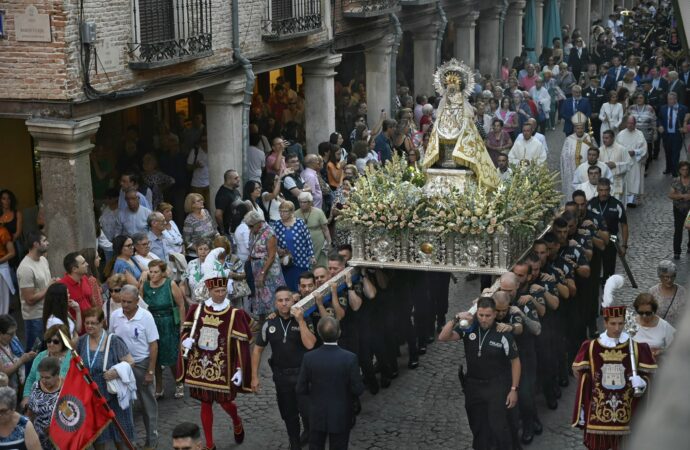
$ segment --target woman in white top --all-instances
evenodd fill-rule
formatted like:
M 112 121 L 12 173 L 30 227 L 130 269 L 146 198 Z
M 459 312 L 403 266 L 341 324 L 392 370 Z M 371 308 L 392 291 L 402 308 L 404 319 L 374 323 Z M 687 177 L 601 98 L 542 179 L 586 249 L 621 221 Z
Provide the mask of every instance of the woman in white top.
M 634 94 L 637 89 L 637 83 L 634 78 L 636 73 L 634 70 L 628 70 L 624 75 L 622 80 L 618 81 L 617 86 L 619 88 L 623 87 L 627 89 L 629 93 Z
M 110 317 L 113 311 L 121 309 L 120 296 L 121 288 L 127 284 L 127 277 L 123 274 L 113 274 L 108 278 L 107 283 L 108 289 L 104 296 L 106 297 L 102 307 L 104 312 L 106 327 L 107 328 L 109 323 Z M 140 296 L 138 302 L 138 306 L 143 309 L 148 310 L 148 306 Z
M 268 212 L 269 217 L 268 218 L 268 223 L 280 220 L 279 207 L 284 200 L 281 194 L 281 184 L 280 177 L 273 173 L 267 173 L 263 181 L 264 181 L 263 186 L 267 188 L 267 190 L 261 194 L 261 202 L 265 211 Z M 272 189 L 269 192 L 268 189 Z
M 258 204 L 258 201 L 261 196 L 262 190 L 261 183 L 253 180 L 250 180 L 245 183 L 243 193 L 243 197 L 242 199 L 247 206 L 250 210 L 258 213 L 264 221 L 266 220 L 264 212 Z
M 559 73 L 559 68 L 558 64 L 556 64 L 553 57 L 552 56 L 547 59 L 547 64 L 543 66 L 542 71 L 543 72 L 549 71 L 551 72 L 553 76 L 557 76 Z
M 53 283 L 48 288 L 46 292 L 43 304 L 43 320 L 44 330 L 56 325 L 62 325 L 68 323 L 70 332 L 75 343 L 78 337 L 78 334 L 82 327 L 81 311 L 79 305 L 76 301 L 69 299 L 67 288 L 63 283 Z M 34 343 L 26 343 L 30 348 Z
M 675 328 L 656 314 L 659 306 L 657 301 L 650 293 L 640 293 L 632 304 L 638 315 L 636 319 L 639 327 L 637 332 L 633 338 L 637 342 L 646 343 L 650 346 L 653 356 L 656 358 L 666 350 L 671 344 L 674 338 Z
M 143 232 L 135 233 L 132 237 L 135 253 L 133 257 L 139 267 L 143 270 L 147 270 L 148 265 L 151 261 L 160 259 L 158 256 L 150 252 L 150 241 L 147 233 Z
M 237 217 L 241 217 L 242 221 L 236 226 L 234 234 L 234 241 L 236 248 L 236 253 L 238 257 L 243 263 L 246 262 L 249 257 L 250 250 L 249 249 L 250 229 L 243 218 L 249 211 L 245 204 L 240 204 L 237 208 Z
M 163 214 L 166 221 L 166 228 L 163 232 L 163 238 L 171 251 L 177 253 L 184 254 L 184 244 L 182 235 L 177 225 L 174 221 L 172 211 L 173 207 L 170 203 L 162 202 L 157 206 L 157 210 Z
M 601 124 L 600 142 L 603 142 L 603 135 L 604 131 L 611 130 L 616 134 L 624 116 L 623 106 L 618 101 L 618 96 L 616 91 L 611 91 L 609 94 L 609 102 L 602 105 L 599 116 L 602 123 Z

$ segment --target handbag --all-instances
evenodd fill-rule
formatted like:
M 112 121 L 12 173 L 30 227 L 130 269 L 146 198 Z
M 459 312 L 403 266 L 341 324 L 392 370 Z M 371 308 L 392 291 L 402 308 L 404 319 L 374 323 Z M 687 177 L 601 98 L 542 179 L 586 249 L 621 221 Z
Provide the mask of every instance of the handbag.
M 103 365 L 103 373 L 107 372 L 107 364 L 112 335 L 113 334 L 108 334 L 104 356 Z M 107 380 L 106 382 L 107 390 L 110 394 L 117 394 L 117 380 Z
M 288 253 L 282 257 L 280 259 L 281 265 L 283 268 L 287 268 L 292 267 L 294 262 L 293 259 L 292 255 L 288 250 Z
M 233 280 L 233 290 L 231 295 L 231 299 L 237 299 L 245 297 L 251 295 L 251 289 L 247 281 L 247 277 L 243 280 Z M 230 271 L 237 273 L 242 273 L 244 269 L 243 264 L 239 258 L 232 267 Z
M 171 299 L 172 307 L 172 312 L 174 323 L 176 327 L 179 327 L 181 318 L 180 319 L 180 315 L 178 307 L 175 303 L 174 298 L 172 292 L 171 285 L 172 281 L 171 280 L 169 284 L 168 282 L 168 288 L 169 298 Z

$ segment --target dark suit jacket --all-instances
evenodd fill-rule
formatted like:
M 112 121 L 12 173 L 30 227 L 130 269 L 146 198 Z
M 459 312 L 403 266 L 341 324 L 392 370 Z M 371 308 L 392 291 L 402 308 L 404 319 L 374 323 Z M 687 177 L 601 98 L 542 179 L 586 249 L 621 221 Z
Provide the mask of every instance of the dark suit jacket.
M 582 56 L 578 57 L 577 47 L 573 47 L 569 54 L 568 61 L 568 65 L 571 67 L 572 71 L 576 78 L 579 78 L 580 73 L 584 70 L 589 62 L 589 54 L 588 49 L 584 48 L 582 50 L 581 55 Z
M 623 78 L 623 77 L 628 70 L 628 68 L 621 66 L 621 69 L 618 75 L 618 77 L 616 77 L 616 68 L 614 67 L 609 68 L 609 75 L 610 75 L 615 79 L 616 87 L 619 80 L 620 82 Z
M 685 93 L 686 87 L 684 83 L 679 79 L 672 88 L 670 82 L 669 84 L 669 93 L 674 91 L 677 95 L 678 103 L 684 104 L 685 102 Z
M 309 413 L 310 429 L 318 431 L 324 431 L 330 433 L 342 433 L 350 430 L 353 411 L 353 404 L 352 397 L 362 395 L 364 388 L 359 369 L 358 360 L 356 355 L 337 346 L 329 345 L 323 345 L 319 348 L 305 354 L 302 363 L 296 388 L 298 394 L 309 396 Z
M 562 102 L 560 112 L 561 116 L 564 120 L 564 133 L 568 136 L 573 133 L 573 126 L 571 119 L 576 112 L 573 107 L 575 101 L 571 98 L 567 98 Z M 590 104 L 586 97 L 581 97 L 576 110 L 582 112 L 589 118 L 592 112 Z
M 600 82 L 600 87 L 606 92 L 607 96 L 609 92 L 617 89 L 617 84 L 614 78 L 611 74 L 607 73 L 605 79 L 601 75 Z
M 657 90 L 658 89 L 667 93 L 669 85 L 667 80 L 664 78 L 660 78 Z M 652 84 L 654 87 L 654 80 L 652 80 Z
M 601 107 L 607 98 L 607 93 L 603 88 L 598 88 L 592 89 L 590 86 L 582 90 L 583 97 L 587 98 L 589 102 L 591 107 L 592 113 L 599 113 Z
M 662 107 L 666 102 L 666 94 L 663 90 L 652 88 L 649 92 L 645 91 L 644 94 L 646 100 L 649 105 L 653 107 L 658 117 Z
M 688 108 L 681 104 L 677 104 L 678 109 L 675 115 L 675 129 L 676 133 L 680 132 L 683 124 L 684 117 L 688 112 Z M 667 104 L 661 107 L 658 121 L 658 125 L 664 127 L 664 135 L 667 131 L 667 128 L 669 116 L 669 108 Z

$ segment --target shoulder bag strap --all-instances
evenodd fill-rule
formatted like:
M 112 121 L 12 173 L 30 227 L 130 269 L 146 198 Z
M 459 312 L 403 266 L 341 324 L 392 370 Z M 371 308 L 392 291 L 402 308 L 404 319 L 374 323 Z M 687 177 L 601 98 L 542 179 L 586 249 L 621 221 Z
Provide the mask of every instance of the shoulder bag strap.
M 678 290 L 678 286 L 676 286 L 675 289 L 674 294 L 670 303 L 667 309 L 662 318 L 665 319 L 673 304 L 677 295 Z
M 109 333 L 107 337 L 106 342 L 105 350 L 103 358 L 104 358 L 103 363 L 103 372 L 106 372 L 107 368 L 107 363 L 109 354 L 109 350 L 111 342 L 112 334 Z

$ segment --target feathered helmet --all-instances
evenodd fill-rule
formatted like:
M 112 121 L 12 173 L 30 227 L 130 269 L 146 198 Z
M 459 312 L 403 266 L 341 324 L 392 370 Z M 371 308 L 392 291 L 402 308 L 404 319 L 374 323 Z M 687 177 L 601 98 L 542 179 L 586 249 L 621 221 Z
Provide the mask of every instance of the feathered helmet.
M 210 290 L 219 287 L 227 287 L 231 280 L 228 280 L 227 274 L 224 270 L 222 264 L 218 259 L 219 255 L 226 251 L 221 247 L 211 250 L 202 264 L 200 270 L 203 276 L 202 283 L 198 283 L 195 288 L 194 297 L 197 302 L 206 300 L 210 294 Z
M 615 291 L 623 287 L 624 283 L 624 278 L 620 275 L 611 275 L 605 283 L 602 299 L 603 316 L 606 318 L 626 318 L 626 309 L 627 309 L 625 305 L 613 305 L 614 301 L 614 295 Z

